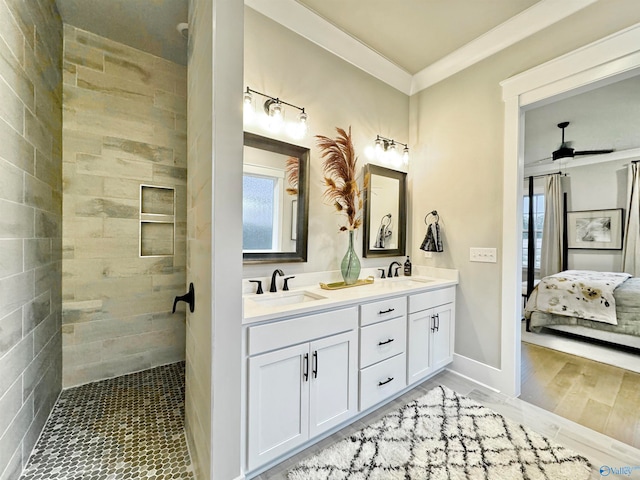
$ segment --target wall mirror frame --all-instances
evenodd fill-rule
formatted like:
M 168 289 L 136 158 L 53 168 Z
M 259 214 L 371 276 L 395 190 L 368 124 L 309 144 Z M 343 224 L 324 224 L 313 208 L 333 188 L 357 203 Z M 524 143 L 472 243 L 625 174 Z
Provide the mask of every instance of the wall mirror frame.
M 309 172 L 310 152 L 308 148 L 280 141 L 248 132 L 244 132 L 244 146 L 270 153 L 283 156 L 283 161 L 291 157 L 298 159 L 297 186 L 298 191 L 297 196 L 290 205 L 281 212 L 282 216 L 291 215 L 290 226 L 282 235 L 291 236 L 291 243 L 296 245 L 289 250 L 285 248 L 281 251 L 267 250 L 263 251 L 257 250 L 245 251 L 243 248 L 243 264 L 259 263 L 292 262 L 307 262 L 308 221 L 309 197 Z M 243 202 L 246 200 L 243 191 Z
M 376 257 L 404 256 L 406 252 L 406 220 L 407 214 L 406 185 L 406 173 L 367 163 L 364 168 L 364 177 L 367 184 L 364 189 L 364 214 L 363 257 Z

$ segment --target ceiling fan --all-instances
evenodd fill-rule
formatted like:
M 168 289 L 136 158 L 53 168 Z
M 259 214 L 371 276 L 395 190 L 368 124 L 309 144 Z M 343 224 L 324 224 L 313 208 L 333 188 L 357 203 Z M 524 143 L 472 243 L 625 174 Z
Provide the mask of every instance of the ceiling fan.
M 566 158 L 572 158 L 577 155 L 592 155 L 612 153 L 615 150 L 611 149 L 590 150 L 578 151 L 574 150 L 571 146 L 571 142 L 565 142 L 564 130 L 568 126 L 570 122 L 562 122 L 556 125 L 562 129 L 562 142 L 560 146 L 557 150 L 553 152 L 552 157 L 554 161 L 559 159 Z

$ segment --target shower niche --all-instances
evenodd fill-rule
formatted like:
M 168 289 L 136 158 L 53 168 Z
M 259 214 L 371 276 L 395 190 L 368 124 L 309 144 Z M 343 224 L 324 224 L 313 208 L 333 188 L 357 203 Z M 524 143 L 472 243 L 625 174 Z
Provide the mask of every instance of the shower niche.
M 173 256 L 175 245 L 175 189 L 171 187 L 148 185 L 140 185 L 140 210 L 139 219 L 140 223 L 139 236 L 139 253 L 141 257 Z

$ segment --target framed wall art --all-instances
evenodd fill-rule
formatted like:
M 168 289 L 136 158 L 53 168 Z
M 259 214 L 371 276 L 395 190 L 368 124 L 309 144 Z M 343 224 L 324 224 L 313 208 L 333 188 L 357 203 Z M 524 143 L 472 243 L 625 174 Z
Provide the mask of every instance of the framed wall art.
M 620 250 L 622 246 L 623 216 L 623 209 L 605 209 L 601 210 L 594 210 L 567 212 L 567 237 L 568 249 L 597 249 Z

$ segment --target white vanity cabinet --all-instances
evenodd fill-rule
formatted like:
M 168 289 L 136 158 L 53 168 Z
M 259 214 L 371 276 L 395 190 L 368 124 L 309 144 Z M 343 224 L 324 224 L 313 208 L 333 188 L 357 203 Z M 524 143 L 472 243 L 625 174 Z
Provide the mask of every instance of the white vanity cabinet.
M 290 450 L 329 429 L 344 422 L 357 413 L 358 333 L 358 319 L 356 307 L 301 317 L 248 328 L 248 469 L 252 470 L 282 455 Z
M 448 287 L 437 290 L 430 291 L 409 296 L 408 333 L 407 337 L 408 341 L 407 383 L 412 384 L 421 380 L 450 363 L 453 359 L 455 319 L 455 287 Z
M 406 345 L 407 303 L 406 296 L 402 296 L 361 305 L 360 310 L 360 338 L 359 407 L 361 411 L 383 401 L 403 389 L 406 385 Z

